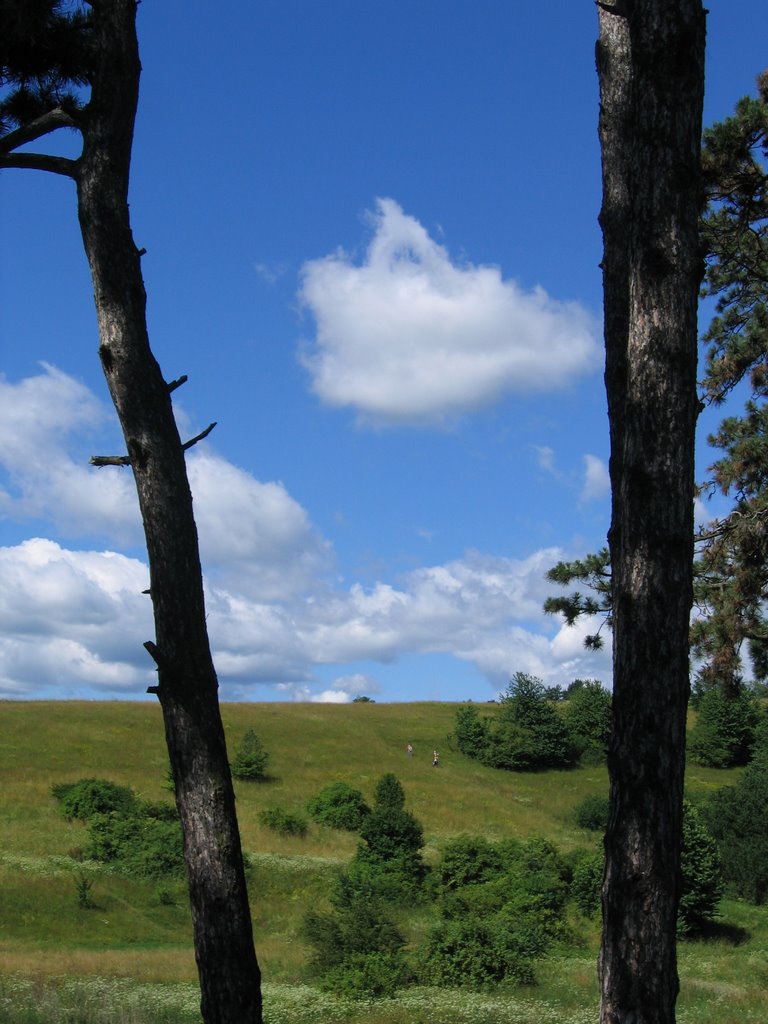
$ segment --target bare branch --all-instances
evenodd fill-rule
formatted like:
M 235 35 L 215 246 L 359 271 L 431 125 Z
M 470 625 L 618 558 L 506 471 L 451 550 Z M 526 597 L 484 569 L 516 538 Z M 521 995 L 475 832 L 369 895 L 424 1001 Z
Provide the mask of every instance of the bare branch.
M 92 456 L 89 460 L 89 464 L 96 467 L 113 466 L 119 466 L 123 467 L 131 465 L 129 456 L 125 455 L 121 456 Z
M 216 426 L 217 422 L 212 422 L 205 430 L 188 441 L 182 446 L 183 450 L 185 451 L 189 449 L 209 435 Z
M 117 466 L 124 467 L 132 465 L 129 455 L 122 455 L 120 456 L 92 456 L 89 460 L 89 464 L 100 468 L 106 466 Z M 212 422 L 204 431 L 192 438 L 182 445 L 182 450 L 186 451 L 208 436 L 216 426 L 217 422 Z M 169 386 L 169 391 L 179 386 L 186 380 L 186 376 L 173 382 Z
M 28 124 L 20 127 L 0 138 L 0 155 L 6 155 L 16 150 L 20 146 L 33 141 L 61 128 L 70 128 L 79 129 L 79 125 L 73 116 L 60 107 L 47 112 Z
M 185 374 L 174 380 L 168 383 L 168 392 L 170 393 L 177 389 L 188 381 L 188 376 Z
M 41 170 L 76 179 L 79 166 L 79 162 L 68 158 L 54 156 L 46 154 L 28 153 L 10 153 L 6 155 L 0 155 L 0 168 L 15 168 Z

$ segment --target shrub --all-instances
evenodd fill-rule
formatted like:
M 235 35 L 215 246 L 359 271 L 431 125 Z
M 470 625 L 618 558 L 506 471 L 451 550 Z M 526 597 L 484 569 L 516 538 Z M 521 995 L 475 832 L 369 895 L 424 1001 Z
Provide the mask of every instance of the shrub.
M 459 920 L 442 920 L 430 933 L 422 963 L 422 980 L 427 984 L 485 990 L 493 988 L 503 981 L 511 981 L 521 984 L 533 984 L 535 980 L 531 956 L 519 948 L 517 937 L 517 921 L 508 921 L 502 914 L 493 918 L 469 916 Z
M 609 800 L 607 796 L 597 795 L 588 795 L 578 805 L 575 812 L 575 820 L 578 827 L 591 831 L 604 832 L 607 826 L 608 820 Z
M 422 827 L 412 814 L 404 810 L 405 795 L 401 785 L 393 774 L 382 776 L 377 785 L 374 809 L 367 815 L 360 828 L 362 842 L 358 847 L 351 869 L 372 877 L 376 876 L 382 887 L 380 891 L 393 899 L 405 896 L 413 896 L 422 884 L 426 870 L 420 851 L 424 844 Z
M 576 763 L 578 752 L 566 723 L 556 707 L 556 702 L 551 701 L 541 680 L 523 673 L 516 673 L 507 690 L 499 699 L 499 710 L 494 718 L 481 719 L 473 706 L 458 709 L 453 735 L 461 752 L 492 767 L 508 770 L 535 770 L 551 767 L 566 767 Z
M 722 768 L 746 764 L 750 756 L 759 716 L 758 703 L 748 691 L 742 690 L 735 696 L 725 696 L 718 687 L 707 691 L 700 697 L 697 720 L 688 739 L 688 752 L 692 760 L 707 767 Z
M 96 815 L 113 813 L 122 814 L 132 813 L 137 805 L 137 800 L 131 789 L 104 779 L 84 778 L 72 783 L 62 783 L 53 785 L 51 791 L 55 799 L 59 802 L 61 810 L 66 818 L 87 821 Z
M 737 895 L 757 904 L 763 904 L 768 896 L 768 759 L 761 757 L 746 768 L 735 786 L 723 788 L 714 792 L 702 809 L 704 819 L 719 848 L 726 886 Z
M 518 671 L 514 676 L 506 692 L 500 699 L 501 710 L 499 722 L 502 726 L 506 723 L 527 734 L 517 756 L 521 768 L 534 769 L 552 767 L 566 767 L 576 762 L 577 753 L 567 727 L 558 711 L 546 697 L 546 690 L 541 680 Z
M 543 954 L 554 939 L 566 937 L 565 914 L 567 891 L 564 881 L 567 866 L 553 844 L 539 838 L 521 842 L 510 840 L 495 845 L 480 837 L 464 836 L 448 844 L 434 870 L 435 886 L 439 895 L 438 907 L 442 920 L 430 933 L 422 960 L 421 973 L 425 982 L 431 984 L 491 988 L 504 981 L 530 984 L 534 979 L 533 962 Z
M 331 827 L 355 832 L 359 831 L 370 811 L 361 792 L 345 782 L 335 782 L 326 786 L 314 797 L 307 804 L 308 813 L 313 820 Z
M 697 810 L 686 800 L 683 807 L 681 861 L 682 889 L 678 919 L 678 930 L 682 932 L 695 931 L 714 917 L 724 889 L 722 869 L 717 845 Z
M 406 985 L 409 979 L 409 971 L 404 957 L 401 953 L 373 952 L 361 954 L 351 954 L 339 965 L 329 970 L 320 980 L 320 988 L 341 997 L 356 999 L 386 998 L 394 996 L 398 990 Z
M 93 886 L 93 879 L 89 877 L 81 871 L 77 871 L 74 876 L 75 889 L 78 906 L 82 909 L 93 909 L 94 905 L 91 894 Z
M 678 930 L 683 933 L 696 930 L 715 916 L 723 888 L 720 860 L 715 842 L 695 808 L 686 800 L 683 805 L 681 864 L 682 885 L 678 919 Z M 592 856 L 586 855 L 579 859 L 574 867 L 570 888 L 571 897 L 581 911 L 590 916 L 599 907 L 604 858 L 602 852 Z
M 125 873 L 144 877 L 155 878 L 181 874 L 184 865 L 181 828 L 172 807 L 167 811 L 148 805 L 131 815 L 123 817 L 115 813 L 95 816 L 89 824 L 90 844 L 86 853 L 93 859 L 112 864 Z
M 460 752 L 469 757 L 485 762 L 489 738 L 487 722 L 480 717 L 476 708 L 472 704 L 458 709 L 456 714 L 453 737 Z
M 402 785 L 393 773 L 385 773 L 377 783 L 374 792 L 374 806 L 375 810 L 390 808 L 397 810 L 403 810 L 405 802 L 405 794 Z
M 294 835 L 303 837 L 307 834 L 308 828 L 306 819 L 301 816 L 284 810 L 277 806 L 269 806 L 259 813 L 259 820 L 263 825 L 280 834 L 287 835 Z
M 592 916 L 600 906 L 600 898 L 604 860 L 604 855 L 600 853 L 589 855 L 584 855 L 575 863 L 570 889 L 571 897 L 578 908 L 588 916 Z
M 264 781 L 268 777 L 266 772 L 269 756 L 258 737 L 253 730 L 248 730 L 236 752 L 235 756 L 231 764 L 231 774 L 237 779 L 247 781 Z
M 437 887 L 444 892 L 449 892 L 467 885 L 485 882 L 499 875 L 503 869 L 503 863 L 499 848 L 481 836 L 465 836 L 457 838 L 447 843 L 435 868 L 434 875 Z
M 357 998 L 390 995 L 407 981 L 408 973 L 402 950 L 405 944 L 404 937 L 385 911 L 383 902 L 341 878 L 331 900 L 334 910 L 327 913 L 311 911 L 304 917 L 303 938 L 313 949 L 310 966 L 320 976 L 321 988 Z
M 571 692 L 565 707 L 564 718 L 581 761 L 587 763 L 599 763 L 605 760 L 612 727 L 611 712 L 612 695 L 596 680 L 587 680 Z

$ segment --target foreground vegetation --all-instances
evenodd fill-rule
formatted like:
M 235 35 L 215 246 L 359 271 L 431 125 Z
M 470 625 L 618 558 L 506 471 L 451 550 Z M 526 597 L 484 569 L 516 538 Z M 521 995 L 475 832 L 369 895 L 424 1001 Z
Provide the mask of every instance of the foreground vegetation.
M 305 818 L 308 799 L 331 782 L 347 782 L 372 800 L 375 783 L 384 773 L 395 772 L 406 790 L 408 807 L 424 828 L 424 859 L 434 865 L 448 841 L 462 834 L 482 834 L 493 840 L 545 836 L 565 852 L 595 848 L 595 835 L 577 826 L 574 811 L 586 796 L 606 793 L 606 770 L 600 766 L 528 774 L 501 772 L 464 757 L 445 742 L 455 723 L 456 706 L 439 704 L 224 705 L 223 714 L 232 751 L 253 728 L 270 756 L 268 782 L 237 782 L 238 805 L 244 844 L 252 865 L 250 882 L 259 957 L 264 974 L 267 1021 L 420 1021 L 579 1022 L 595 1020 L 598 922 L 580 922 L 580 945 L 555 945 L 536 967 L 537 984 L 485 994 L 418 988 L 372 1006 L 337 999 L 314 988 L 301 926 L 307 908 L 326 908 L 333 878 L 355 853 L 357 836 L 311 821 L 305 834 L 279 833 L 265 823 L 264 810 L 275 806 Z M 199 1021 L 189 918 L 183 881 L 135 879 L 82 859 L 87 840 L 86 825 L 62 817 L 50 787 L 88 776 L 106 777 L 135 791 L 143 801 L 168 801 L 167 766 L 159 709 L 153 704 L 5 703 L 1 705 L 4 721 L 0 749 L 3 819 L 0 846 L 0 1021 L 17 1024 L 50 1024 L 54 1021 L 184 1024 Z M 680 943 L 680 1021 L 725 1024 L 764 1020 L 764 993 L 768 980 L 768 910 L 726 899 L 708 936 Z M 689 766 L 688 793 L 695 801 L 736 780 L 740 772 Z M 397 923 L 412 946 L 422 941 L 430 925 L 427 908 L 400 912 Z M 440 751 L 440 768 L 432 768 L 432 750 Z

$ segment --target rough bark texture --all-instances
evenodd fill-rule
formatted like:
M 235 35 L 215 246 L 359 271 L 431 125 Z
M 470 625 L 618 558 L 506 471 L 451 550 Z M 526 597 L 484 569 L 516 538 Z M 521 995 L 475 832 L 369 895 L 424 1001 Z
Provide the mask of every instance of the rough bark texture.
M 688 633 L 691 604 L 698 290 L 703 268 L 698 252 L 699 175 L 704 49 L 704 14 L 700 0 L 618 0 L 599 4 L 600 37 L 596 51 L 601 94 L 600 135 L 602 150 L 606 377 L 611 439 L 612 520 L 609 538 L 613 579 L 614 657 L 613 737 L 609 757 L 611 789 L 603 898 L 603 940 L 600 958 L 601 1024 L 672 1024 L 678 987 L 675 940 L 678 899 L 686 708 L 689 688 Z
M 148 645 L 158 665 L 158 686 L 183 832 L 203 1014 L 206 1024 L 256 1024 L 261 1021 L 260 976 L 255 954 L 235 806 L 217 694 L 218 686 L 207 634 L 198 543 L 184 454 L 173 416 L 169 388 L 149 347 L 140 257 L 131 234 L 127 200 L 130 159 L 140 71 L 135 28 L 136 0 L 102 0 L 92 8 L 97 58 L 83 132 L 83 150 L 76 173 L 79 219 L 93 282 L 103 369 L 120 419 L 138 491 L 147 544 L 157 642 Z

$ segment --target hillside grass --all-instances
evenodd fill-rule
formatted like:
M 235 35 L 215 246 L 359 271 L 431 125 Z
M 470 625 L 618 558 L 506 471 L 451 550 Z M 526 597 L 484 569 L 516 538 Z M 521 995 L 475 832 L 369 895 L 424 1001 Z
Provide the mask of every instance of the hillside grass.
M 165 986 L 187 1001 L 196 977 L 184 884 L 159 885 L 125 877 L 77 859 L 87 839 L 84 825 L 65 821 L 51 795 L 52 784 L 96 775 L 131 787 L 145 800 L 171 800 L 166 784 L 167 761 L 160 710 L 155 703 L 0 702 L 0 1024 L 37 1024 L 36 1019 L 10 1016 L 9 1006 L 19 1004 L 20 986 L 42 998 L 35 986 L 54 985 L 59 998 L 71 998 L 73 978 L 104 986 L 112 978 L 115 999 L 125 1001 L 125 985 Z M 574 826 L 573 811 L 585 795 L 608 791 L 604 767 L 531 774 L 496 772 L 458 754 L 449 744 L 456 704 L 223 704 L 222 711 L 231 754 L 249 728 L 256 732 L 270 755 L 268 783 L 235 783 L 243 846 L 251 863 L 249 879 L 257 949 L 267 991 L 276 994 L 271 1019 L 276 1022 L 296 991 L 310 983 L 299 925 L 307 908 L 324 905 L 333 873 L 353 855 L 357 837 L 311 823 L 307 837 L 283 837 L 259 824 L 258 813 L 271 803 L 304 814 L 307 800 L 326 784 L 339 779 L 359 788 L 371 800 L 376 781 L 384 772 L 394 772 L 404 785 L 408 807 L 424 826 L 427 860 L 434 860 L 447 840 L 461 833 L 480 833 L 492 838 L 545 836 L 565 850 L 596 845 L 595 837 Z M 701 1024 L 762 1021 L 768 973 L 768 910 L 725 900 L 721 924 L 706 941 L 680 943 L 681 978 L 680 1021 Z M 467 994 L 426 996 L 422 1018 L 417 992 L 362 1016 L 367 1021 L 432 1020 L 453 1020 L 545 1021 L 592 1020 L 597 1000 L 595 961 L 600 928 L 596 921 L 583 937 L 581 947 L 560 949 L 537 968 L 538 987 L 505 994 L 506 1011 Z M 353 1011 L 316 994 L 285 1019 L 353 1020 Z M 687 791 L 695 799 L 734 781 L 735 773 L 689 767 Z M 412 943 L 429 927 L 428 910 L 405 913 L 401 922 Z M 91 910 L 78 907 L 75 885 L 79 872 L 93 880 Z M 440 751 L 440 768 L 432 768 L 432 749 Z M 410 741 L 415 756 L 405 755 Z

